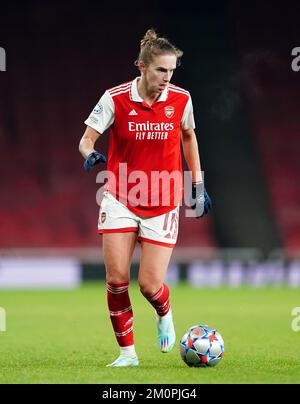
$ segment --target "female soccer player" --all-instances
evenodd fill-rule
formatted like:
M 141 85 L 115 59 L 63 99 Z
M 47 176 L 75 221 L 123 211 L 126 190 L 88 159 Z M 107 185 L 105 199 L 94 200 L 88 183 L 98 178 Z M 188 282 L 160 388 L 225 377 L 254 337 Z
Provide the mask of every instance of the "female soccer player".
M 182 140 L 184 156 L 192 177 L 192 207 L 196 212 L 195 217 L 201 217 L 211 209 L 211 200 L 203 188 L 199 155 L 194 122 L 192 103 L 189 92 L 169 83 L 183 52 L 178 49 L 165 38 L 157 36 L 153 29 L 147 31 L 141 42 L 139 57 L 136 63 L 140 72 L 140 77 L 107 90 L 85 122 L 87 127 L 78 147 L 85 160 L 84 169 L 89 172 L 95 164 L 107 162 L 105 157 L 94 149 L 95 143 L 103 132 L 110 127 L 110 142 L 107 169 L 108 177 L 99 215 L 98 230 L 103 236 L 103 253 L 106 270 L 107 292 L 107 300 L 113 329 L 120 348 L 120 356 L 112 363 L 106 366 L 138 366 L 138 358 L 134 347 L 133 324 L 133 312 L 128 291 L 132 256 L 137 241 L 141 242 L 141 254 L 138 279 L 141 292 L 155 309 L 157 318 L 158 345 L 161 352 L 170 352 L 175 342 L 175 334 L 170 303 L 170 295 L 168 287 L 164 282 L 172 251 L 177 239 L 179 206 L 182 198 L 182 175 L 180 144 Z

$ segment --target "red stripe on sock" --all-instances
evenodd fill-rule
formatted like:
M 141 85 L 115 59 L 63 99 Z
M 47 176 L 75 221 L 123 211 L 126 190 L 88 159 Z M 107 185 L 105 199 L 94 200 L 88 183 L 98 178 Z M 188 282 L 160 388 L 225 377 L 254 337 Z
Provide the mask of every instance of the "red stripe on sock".
M 133 324 L 133 312 L 131 306 L 128 290 L 129 283 L 114 284 L 107 282 L 107 298 L 108 306 L 110 313 L 110 317 L 115 334 L 118 344 L 122 347 L 128 346 L 134 344 L 133 332 L 132 328 Z
M 161 288 L 153 295 L 149 297 L 148 295 L 143 294 L 150 303 L 154 308 L 159 316 L 163 316 L 167 314 L 170 308 L 170 299 L 169 301 L 170 294 L 168 286 L 164 283 Z

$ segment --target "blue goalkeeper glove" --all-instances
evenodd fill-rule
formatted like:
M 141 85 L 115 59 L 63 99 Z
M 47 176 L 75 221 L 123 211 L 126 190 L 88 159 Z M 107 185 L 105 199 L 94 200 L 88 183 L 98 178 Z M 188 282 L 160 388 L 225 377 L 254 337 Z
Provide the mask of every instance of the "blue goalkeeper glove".
M 94 165 L 101 163 L 105 163 L 107 160 L 105 156 L 96 151 L 90 153 L 84 163 L 84 167 L 85 171 L 90 172 Z
M 200 218 L 209 213 L 209 212 L 212 208 L 212 201 L 203 185 L 203 183 L 192 183 L 191 205 L 191 209 L 195 210 L 195 212 L 196 218 Z

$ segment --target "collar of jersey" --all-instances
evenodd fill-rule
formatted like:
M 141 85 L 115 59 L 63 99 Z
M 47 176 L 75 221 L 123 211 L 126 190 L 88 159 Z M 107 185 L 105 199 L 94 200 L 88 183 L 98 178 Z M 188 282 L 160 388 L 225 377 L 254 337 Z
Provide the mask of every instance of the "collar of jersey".
M 131 95 L 132 101 L 134 101 L 143 103 L 144 101 L 139 95 L 137 87 L 137 81 L 142 77 L 137 77 L 132 81 L 131 88 Z M 168 97 L 168 85 L 163 91 L 157 101 L 158 102 L 166 101 Z

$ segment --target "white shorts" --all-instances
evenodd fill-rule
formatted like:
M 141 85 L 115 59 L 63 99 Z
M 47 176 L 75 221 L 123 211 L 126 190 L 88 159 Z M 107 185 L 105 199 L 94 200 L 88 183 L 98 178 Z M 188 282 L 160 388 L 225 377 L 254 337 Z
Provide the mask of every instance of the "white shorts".
M 138 241 L 143 241 L 168 247 L 174 247 L 176 243 L 178 234 L 179 204 L 174 210 L 158 216 L 151 217 L 141 216 L 137 215 L 131 211 L 124 205 L 111 195 L 109 192 L 105 191 L 100 207 L 98 226 L 98 233 L 102 234 L 107 233 L 138 232 Z

